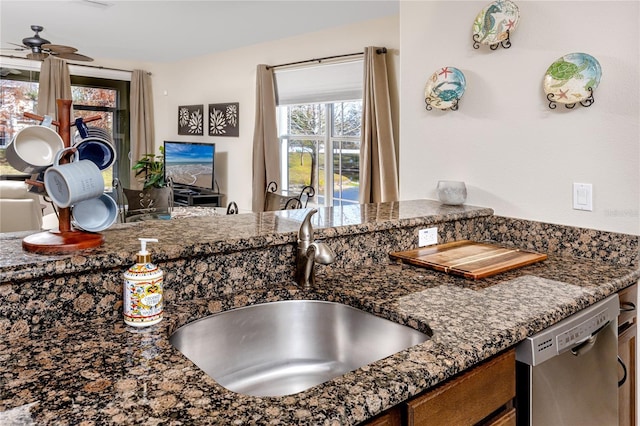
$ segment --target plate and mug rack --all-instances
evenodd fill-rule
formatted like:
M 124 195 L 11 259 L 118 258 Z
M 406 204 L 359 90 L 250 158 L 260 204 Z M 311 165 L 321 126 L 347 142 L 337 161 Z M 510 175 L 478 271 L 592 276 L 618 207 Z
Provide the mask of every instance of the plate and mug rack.
M 58 229 L 40 232 L 26 236 L 22 241 L 22 246 L 25 251 L 43 254 L 51 254 L 69 252 L 102 246 L 104 239 L 102 234 L 75 229 L 71 228 L 71 208 L 66 208 L 58 208 L 57 212 L 59 224 Z M 57 99 L 58 120 L 52 122 L 57 128 L 65 148 L 71 147 L 71 135 L 70 128 L 76 124 L 70 120 L 72 100 Z M 26 112 L 23 116 L 42 122 L 44 117 Z M 82 119 L 84 123 L 100 120 L 101 116 L 97 115 Z M 28 184 L 45 187 L 41 182 L 27 180 Z M 66 155 L 60 159 L 60 164 L 65 164 L 70 161 Z

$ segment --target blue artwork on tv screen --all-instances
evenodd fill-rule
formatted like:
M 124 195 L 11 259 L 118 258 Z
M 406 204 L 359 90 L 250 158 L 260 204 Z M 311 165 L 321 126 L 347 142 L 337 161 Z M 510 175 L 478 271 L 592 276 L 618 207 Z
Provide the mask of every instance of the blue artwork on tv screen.
M 202 188 L 213 189 L 214 183 L 214 172 L 215 144 L 164 141 L 165 177 L 171 177 L 175 185 Z

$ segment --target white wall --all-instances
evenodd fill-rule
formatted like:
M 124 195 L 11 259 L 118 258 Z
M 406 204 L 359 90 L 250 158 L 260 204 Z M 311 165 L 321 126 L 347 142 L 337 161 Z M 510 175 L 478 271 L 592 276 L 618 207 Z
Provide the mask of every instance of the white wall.
M 500 215 L 640 235 L 640 185 L 639 76 L 640 14 L 638 2 L 588 1 L 519 1 L 521 22 L 512 35 L 512 48 L 490 51 L 486 45 L 477 50 L 472 47 L 472 22 L 486 1 L 401 1 L 400 26 L 401 101 L 400 186 L 402 199 L 436 198 L 435 187 L 439 179 L 464 180 L 468 187 L 468 204 L 492 207 Z M 601 84 L 594 92 L 595 104 L 587 109 L 579 106 L 567 111 L 561 104 L 556 110 L 549 110 L 542 88 L 542 81 L 547 67 L 558 58 L 570 52 L 585 52 L 597 58 L 603 69 Z M 453 66 L 463 70 L 468 86 L 457 111 L 425 111 L 424 86 L 431 73 L 443 66 Z M 593 212 L 572 210 L 572 182 L 593 183 Z
M 362 51 L 365 46 L 384 46 L 390 49 L 387 58 L 391 60 L 393 85 L 393 97 L 397 100 L 398 93 L 396 75 L 399 41 L 399 17 L 395 16 L 280 40 L 170 64 L 154 64 L 152 68 L 156 127 L 156 146 L 161 145 L 163 140 L 196 141 L 216 144 L 216 175 L 221 191 L 227 195 L 226 202 L 234 200 L 241 210 L 251 210 L 252 153 L 255 107 L 255 67 L 262 63 L 271 65 L 315 58 Z M 205 126 L 205 136 L 178 136 L 177 131 L 177 112 L 179 105 L 203 105 L 207 114 L 208 103 L 240 102 L 240 137 L 207 137 L 208 126 Z

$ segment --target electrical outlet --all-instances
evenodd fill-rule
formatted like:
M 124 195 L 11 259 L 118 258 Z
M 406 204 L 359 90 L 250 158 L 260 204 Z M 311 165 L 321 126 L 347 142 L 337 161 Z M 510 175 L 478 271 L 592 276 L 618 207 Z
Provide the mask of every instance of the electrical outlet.
M 420 247 L 437 244 L 438 240 L 437 227 L 430 228 L 419 230 L 419 236 L 418 246 Z

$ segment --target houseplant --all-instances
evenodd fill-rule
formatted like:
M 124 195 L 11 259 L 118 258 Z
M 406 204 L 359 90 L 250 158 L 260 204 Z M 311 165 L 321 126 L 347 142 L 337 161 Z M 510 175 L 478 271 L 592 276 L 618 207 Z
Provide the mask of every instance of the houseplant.
M 131 169 L 135 171 L 135 176 L 138 177 L 142 181 L 144 189 L 151 188 L 162 188 L 168 185 L 165 180 L 164 171 L 164 150 L 161 145 L 159 155 L 151 153 L 144 154 Z
M 171 184 L 171 180 L 165 180 L 164 169 L 164 156 L 163 147 L 160 147 L 160 154 L 144 154 L 135 164 L 132 168 L 135 172 L 135 176 L 138 177 L 143 186 L 141 191 L 131 189 L 123 188 L 124 195 L 128 201 L 128 208 L 125 216 L 125 221 L 131 221 L 144 220 L 148 218 L 170 218 L 171 211 L 173 206 L 173 188 Z

